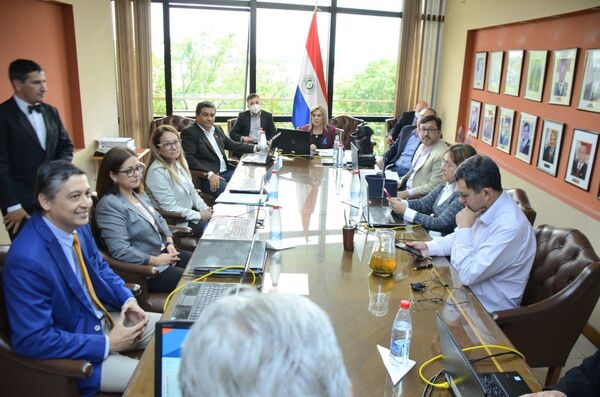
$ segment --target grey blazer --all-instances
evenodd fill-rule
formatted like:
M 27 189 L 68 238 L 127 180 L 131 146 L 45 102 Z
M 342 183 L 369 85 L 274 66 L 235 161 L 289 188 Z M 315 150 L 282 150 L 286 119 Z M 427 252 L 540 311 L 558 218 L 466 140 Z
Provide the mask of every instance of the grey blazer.
M 139 201 L 153 216 L 158 227 L 159 233 L 127 198 L 119 194 L 107 194 L 97 203 L 95 214 L 96 223 L 102 238 L 111 256 L 119 260 L 137 264 L 148 264 L 150 256 L 158 256 L 161 251 L 161 245 L 166 243 L 166 237 L 173 236 L 164 219 L 153 208 L 148 197 L 144 194 L 135 194 Z
M 183 171 L 180 175 L 180 182 L 175 181 L 165 166 L 160 161 L 154 160 L 148 169 L 145 182 L 147 193 L 152 202 L 155 207 L 164 211 L 172 211 L 181 213 L 186 219 L 186 222 L 181 222 L 176 226 L 187 226 L 189 221 L 199 221 L 201 218 L 201 211 L 208 209 L 207 205 L 198 194 L 189 175 Z
M 446 183 L 442 183 L 423 198 L 408 201 L 408 207 L 417 212 L 413 220 L 416 223 L 420 224 L 428 230 L 438 231 L 445 235 L 453 232 L 456 226 L 455 218 L 457 213 L 465 207 L 459 202 L 459 195 L 456 191 L 449 196 L 443 203 L 439 204 L 439 199 Z

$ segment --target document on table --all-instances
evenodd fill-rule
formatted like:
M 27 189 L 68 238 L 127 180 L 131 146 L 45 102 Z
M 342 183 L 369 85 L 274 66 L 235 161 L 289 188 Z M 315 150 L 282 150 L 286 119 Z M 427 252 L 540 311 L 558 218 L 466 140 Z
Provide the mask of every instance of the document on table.
M 404 365 L 395 365 L 391 363 L 390 358 L 390 350 L 377 344 L 377 348 L 384 364 L 393 383 L 395 385 L 406 375 L 415 364 L 416 362 L 412 360 L 408 359 Z
M 265 203 L 267 195 L 252 194 L 246 193 L 232 193 L 228 191 L 225 191 L 216 198 L 215 202 L 218 203 L 230 204 L 251 205 L 259 205 L 259 201 Z

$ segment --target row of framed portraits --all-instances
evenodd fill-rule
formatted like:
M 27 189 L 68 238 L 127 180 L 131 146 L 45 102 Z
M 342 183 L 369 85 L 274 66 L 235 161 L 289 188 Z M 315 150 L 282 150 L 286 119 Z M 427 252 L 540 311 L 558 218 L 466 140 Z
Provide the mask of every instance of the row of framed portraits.
M 548 103 L 559 105 L 570 106 L 573 87 L 576 81 L 575 74 L 578 48 L 571 48 L 552 51 L 552 60 L 550 93 L 548 97 Z M 590 49 L 586 51 L 583 77 L 580 81 L 581 87 L 577 109 L 595 112 L 600 112 L 600 49 Z M 524 98 L 535 101 L 541 102 L 545 79 L 548 50 L 527 50 L 527 57 L 528 61 L 525 82 Z M 510 50 L 505 53 L 507 57 L 504 90 L 504 95 L 519 96 L 524 55 L 524 50 Z M 500 85 L 503 68 L 504 51 L 489 52 L 489 69 L 487 75 L 487 91 L 500 94 Z M 488 52 L 477 52 L 475 55 L 473 88 L 483 90 L 485 82 L 487 57 Z
M 514 145 L 514 156 L 530 165 L 532 161 L 533 148 L 536 141 L 538 121 L 538 117 L 524 112 L 520 112 L 516 141 L 513 145 L 513 132 L 517 114 L 516 110 L 500 107 L 497 112 L 497 106 L 493 104 L 483 104 L 475 100 L 471 100 L 468 134 L 478 139 L 481 130 L 481 141 L 491 146 L 495 146 L 499 150 L 509 154 Z M 598 133 L 578 129 L 574 129 L 565 178 L 567 182 L 587 191 L 590 183 L 598 142 Z M 560 158 L 565 124 L 559 122 L 542 119 L 541 137 L 538 141 L 538 147 L 537 169 L 556 177 Z

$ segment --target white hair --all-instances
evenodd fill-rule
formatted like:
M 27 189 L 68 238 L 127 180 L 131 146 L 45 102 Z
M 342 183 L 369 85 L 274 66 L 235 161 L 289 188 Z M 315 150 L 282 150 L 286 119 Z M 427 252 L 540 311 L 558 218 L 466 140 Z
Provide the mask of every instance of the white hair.
M 284 294 L 268 294 L 245 293 L 232 296 L 223 297 L 211 305 L 194 324 L 183 345 L 181 367 L 179 375 L 183 396 L 256 397 L 280 396 L 291 397 L 337 397 L 350 395 L 350 383 L 336 337 L 328 317 L 322 309 L 304 297 Z

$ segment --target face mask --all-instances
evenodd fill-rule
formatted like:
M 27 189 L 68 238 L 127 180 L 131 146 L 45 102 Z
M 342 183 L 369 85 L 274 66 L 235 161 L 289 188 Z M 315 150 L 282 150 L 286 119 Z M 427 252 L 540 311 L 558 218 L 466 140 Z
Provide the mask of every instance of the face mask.
M 260 104 L 252 104 L 249 108 L 250 111 L 254 114 L 256 114 L 260 112 Z

